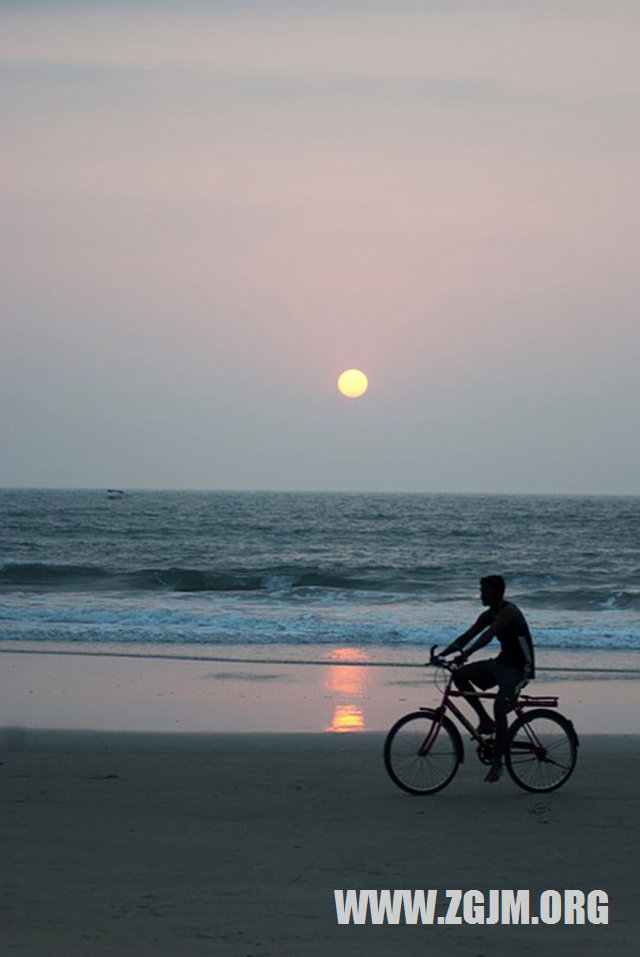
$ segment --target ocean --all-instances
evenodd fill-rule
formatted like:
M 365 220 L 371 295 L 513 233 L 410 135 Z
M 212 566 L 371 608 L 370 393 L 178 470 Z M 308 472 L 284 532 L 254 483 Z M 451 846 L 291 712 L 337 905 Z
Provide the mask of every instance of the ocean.
M 165 652 L 199 655 L 250 647 L 259 656 L 286 655 L 297 661 L 311 648 L 369 650 L 389 661 L 412 658 L 422 661 L 429 646 L 450 641 L 479 615 L 478 578 L 487 573 L 503 573 L 508 583 L 507 596 L 521 606 L 530 623 L 537 649 L 581 650 L 601 662 L 603 653 L 640 651 L 640 497 L 624 497 L 136 491 L 20 490 L 0 490 L 0 645 L 5 649 L 87 648 L 146 654 Z

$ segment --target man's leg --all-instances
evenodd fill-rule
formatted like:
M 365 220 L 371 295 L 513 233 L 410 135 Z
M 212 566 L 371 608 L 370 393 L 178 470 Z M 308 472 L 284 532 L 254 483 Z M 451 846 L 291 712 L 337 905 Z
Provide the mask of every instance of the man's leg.
M 488 782 L 492 783 L 496 781 L 500 778 L 502 771 L 502 760 L 505 750 L 506 741 L 508 726 L 507 715 L 511 707 L 508 699 L 499 691 L 494 703 L 495 731 L 494 757 L 492 765 L 485 779 Z
M 494 722 L 484 707 L 480 699 L 475 697 L 476 689 L 472 683 L 474 677 L 481 679 L 481 684 L 486 684 L 486 677 L 483 673 L 483 662 L 463 666 L 454 674 L 454 684 L 465 695 L 465 699 L 478 715 L 479 720 L 478 733 L 493 733 L 495 727 Z
M 518 695 L 522 680 L 520 675 L 512 669 L 506 669 L 498 678 L 498 691 L 494 704 L 495 728 L 495 753 L 493 765 L 484 780 L 492 783 L 498 780 L 502 771 L 502 760 L 505 752 L 508 729 L 508 723 L 507 714 L 512 710 Z

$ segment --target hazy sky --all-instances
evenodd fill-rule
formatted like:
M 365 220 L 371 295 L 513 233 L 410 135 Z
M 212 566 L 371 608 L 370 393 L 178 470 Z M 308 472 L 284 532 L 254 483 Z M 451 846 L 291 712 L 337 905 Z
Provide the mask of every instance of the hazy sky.
M 640 493 L 639 339 L 640 8 L 635 0 L 289 0 L 164 0 L 0 2 L 0 60 L 3 75 L 2 286 L 1 484 L 54 486 Z M 335 379 L 347 367 L 360 366 L 370 378 L 370 391 L 359 401 L 339 396 Z

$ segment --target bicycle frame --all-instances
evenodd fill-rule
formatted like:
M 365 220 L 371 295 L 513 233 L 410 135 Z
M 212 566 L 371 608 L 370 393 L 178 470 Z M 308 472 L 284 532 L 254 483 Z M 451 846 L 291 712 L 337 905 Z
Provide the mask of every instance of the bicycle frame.
M 419 711 L 431 711 L 435 713 L 437 719 L 419 750 L 421 756 L 428 754 L 431 747 L 437 736 L 447 711 L 454 715 L 475 742 L 483 746 L 487 744 L 487 738 L 479 734 L 470 721 L 451 699 L 456 698 L 468 699 L 473 698 L 494 700 L 497 696 L 495 692 L 464 692 L 457 690 L 452 690 L 454 672 L 448 669 L 450 673 L 440 705 L 435 709 L 420 706 Z M 554 708 L 558 706 L 558 696 L 536 696 L 520 694 L 511 710 L 519 717 L 527 707 L 541 707 Z M 532 743 L 535 747 L 532 735 L 527 731 Z

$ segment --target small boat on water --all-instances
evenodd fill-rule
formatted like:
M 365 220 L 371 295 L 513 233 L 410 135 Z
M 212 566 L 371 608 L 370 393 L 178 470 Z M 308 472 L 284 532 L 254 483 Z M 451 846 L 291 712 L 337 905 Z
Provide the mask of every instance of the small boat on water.
M 117 489 L 107 489 L 107 497 L 112 500 L 119 499 L 123 498 L 125 494 L 123 490 Z

